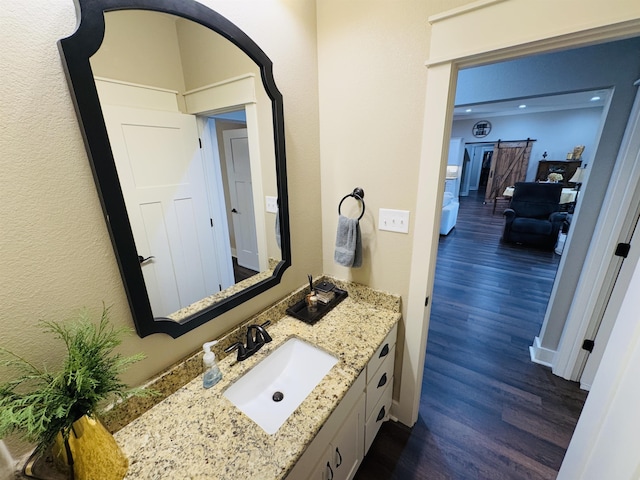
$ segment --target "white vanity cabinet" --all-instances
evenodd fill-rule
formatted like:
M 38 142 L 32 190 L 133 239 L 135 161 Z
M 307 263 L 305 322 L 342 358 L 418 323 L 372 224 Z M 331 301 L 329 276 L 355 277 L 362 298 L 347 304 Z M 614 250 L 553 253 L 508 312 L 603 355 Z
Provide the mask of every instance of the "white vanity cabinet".
M 397 332 L 397 325 L 390 332 L 369 362 L 367 368 L 366 409 L 365 440 L 364 453 L 367 453 L 383 422 L 388 419 L 392 401 L 395 347 Z
M 397 332 L 397 325 L 395 325 L 337 407 L 325 423 L 285 480 L 351 480 L 355 474 L 383 422 L 387 420 L 392 400 L 395 347 Z
M 352 479 L 364 457 L 363 448 L 363 443 L 365 404 L 363 395 L 360 399 L 336 435 L 331 441 L 309 478 L 315 480 L 345 480 Z

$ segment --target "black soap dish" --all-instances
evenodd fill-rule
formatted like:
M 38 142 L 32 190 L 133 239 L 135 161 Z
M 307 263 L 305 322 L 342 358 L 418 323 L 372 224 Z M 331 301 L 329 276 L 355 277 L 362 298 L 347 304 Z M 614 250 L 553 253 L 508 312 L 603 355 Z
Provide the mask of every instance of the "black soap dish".
M 305 298 L 287 308 L 286 313 L 291 316 L 309 324 L 314 324 L 330 311 L 348 296 L 348 292 L 334 286 L 330 289 L 323 289 L 323 284 L 318 284 L 315 288 L 318 293 L 332 293 L 335 295 L 327 303 L 319 302 L 315 311 L 310 311 Z M 324 298 L 330 298 L 329 294 Z

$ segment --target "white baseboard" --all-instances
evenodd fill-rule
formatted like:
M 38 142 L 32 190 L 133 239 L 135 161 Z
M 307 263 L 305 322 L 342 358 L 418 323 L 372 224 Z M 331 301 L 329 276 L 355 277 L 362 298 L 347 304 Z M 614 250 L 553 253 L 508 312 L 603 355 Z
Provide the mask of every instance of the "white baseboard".
M 590 391 L 591 387 L 591 385 L 590 384 L 582 383 L 581 381 L 580 385 L 580 389 L 587 391 Z
M 397 417 L 394 414 L 395 410 L 396 412 L 399 406 L 398 401 L 394 400 L 392 400 L 392 403 L 391 410 L 388 416 L 389 420 L 393 421 L 397 423 L 399 421 Z
M 553 367 L 553 361 L 556 351 L 545 348 L 540 345 L 540 339 L 536 335 L 533 345 L 529 347 L 531 361 L 535 363 L 543 365 L 549 367 Z

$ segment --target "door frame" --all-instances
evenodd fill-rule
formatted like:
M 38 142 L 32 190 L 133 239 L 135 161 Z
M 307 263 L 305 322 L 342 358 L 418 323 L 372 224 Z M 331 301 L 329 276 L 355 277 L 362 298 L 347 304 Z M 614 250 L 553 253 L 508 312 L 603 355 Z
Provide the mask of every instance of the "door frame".
M 534 15 L 544 21 L 530 19 L 514 24 L 508 20 L 527 12 L 533 13 L 525 0 L 481 0 L 471 4 L 428 18 L 431 25 L 430 59 L 427 63 L 427 80 L 422 141 L 418 179 L 422 191 L 431 193 L 417 197 L 410 280 L 407 301 L 407 317 L 403 324 L 403 349 L 399 399 L 394 405 L 394 416 L 407 425 L 414 425 L 418 418 L 430 309 L 430 299 L 433 289 L 438 242 L 439 220 L 452 122 L 458 69 L 568 48 L 575 48 L 605 41 L 612 41 L 640 34 L 640 4 L 615 4 L 604 10 L 596 0 L 584 0 L 577 10 L 573 1 L 563 4 L 545 3 L 538 6 Z M 459 32 L 477 32 L 477 25 L 483 25 L 484 35 L 476 36 L 473 42 Z
M 190 91 L 185 93 L 184 96 L 187 113 L 205 117 L 235 110 L 244 109 L 245 114 L 252 178 L 263 178 L 260 142 L 260 135 L 265 133 L 259 131 L 260 107 L 256 99 L 256 78 L 254 74 L 247 74 Z M 258 244 L 260 271 L 268 270 L 267 236 L 264 187 L 262 181 L 253 183 L 253 200 L 255 212 L 256 232 Z M 210 136 L 211 140 L 216 138 L 215 132 L 211 132 Z
M 207 180 L 207 184 L 214 187 L 207 189 L 210 208 L 214 225 L 213 232 L 218 258 L 225 259 L 225 263 L 218 261 L 219 275 L 222 290 L 232 287 L 235 283 L 225 200 L 224 196 L 223 183 L 216 131 L 216 119 L 208 116 L 197 116 L 199 132 L 202 140 L 202 152 L 204 160 L 204 173 Z
M 615 318 L 604 315 L 615 284 L 625 290 L 624 284 L 617 284 L 616 279 L 620 271 L 623 259 L 619 257 L 612 260 L 611 255 L 619 242 L 629 242 L 635 227 L 635 219 L 640 208 L 640 199 L 637 191 L 640 184 L 640 91 L 636 97 L 607 192 L 597 224 L 598 231 L 594 234 L 585 263 L 585 267 L 576 290 L 561 339 L 553 359 L 553 373 L 568 380 L 579 381 L 589 354 L 582 347 L 583 340 L 595 336 L 601 321 L 615 322 Z M 629 283 L 630 273 L 617 281 Z M 629 264 L 635 262 L 631 257 L 624 264 Z M 566 241 L 571 242 L 571 229 Z M 601 346 L 597 354 L 602 355 Z M 611 326 L 607 326 L 605 330 L 610 330 Z
M 475 191 L 479 190 L 479 186 L 482 170 L 482 162 L 485 152 L 494 150 L 496 142 L 479 143 L 471 142 L 465 143 L 465 148 L 470 151 L 470 155 L 471 159 L 469 163 L 469 175 L 468 190 L 471 191 L 471 190 Z M 476 163 L 478 164 L 477 172 L 472 179 L 471 174 Z M 476 155 L 478 156 L 478 160 L 476 161 Z

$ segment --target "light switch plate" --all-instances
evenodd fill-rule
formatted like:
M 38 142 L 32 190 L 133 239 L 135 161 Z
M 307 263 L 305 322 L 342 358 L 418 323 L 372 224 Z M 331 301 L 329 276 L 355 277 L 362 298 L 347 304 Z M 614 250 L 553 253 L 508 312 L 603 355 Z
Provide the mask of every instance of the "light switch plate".
M 381 208 L 379 211 L 379 219 L 378 226 L 379 230 L 383 230 L 401 233 L 409 233 L 409 211 L 403 210 L 385 209 Z
M 266 211 L 270 213 L 277 213 L 278 208 L 277 207 L 277 197 L 271 196 L 265 196 L 266 202 Z

